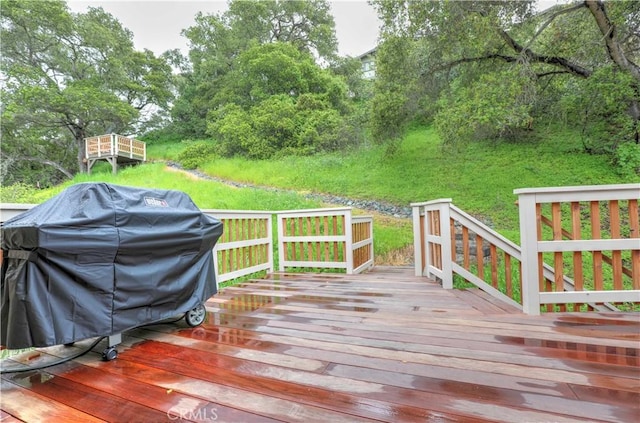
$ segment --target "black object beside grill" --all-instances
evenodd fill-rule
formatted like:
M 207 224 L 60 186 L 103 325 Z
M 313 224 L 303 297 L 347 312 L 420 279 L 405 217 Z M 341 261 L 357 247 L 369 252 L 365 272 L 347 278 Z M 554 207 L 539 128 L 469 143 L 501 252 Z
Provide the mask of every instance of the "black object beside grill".
M 10 349 L 68 344 L 87 338 L 109 336 L 109 345 L 102 356 L 108 360 L 116 357 L 115 344 L 120 342 L 121 332 L 183 313 L 188 324 L 193 327 L 203 322 L 205 315 L 204 302 L 217 292 L 212 249 L 223 232 L 222 222 L 201 212 L 188 195 L 182 192 L 128 187 L 101 183 L 86 183 L 72 186 L 53 198 L 4 223 L 1 228 L 3 257 L 0 288 L 0 344 Z

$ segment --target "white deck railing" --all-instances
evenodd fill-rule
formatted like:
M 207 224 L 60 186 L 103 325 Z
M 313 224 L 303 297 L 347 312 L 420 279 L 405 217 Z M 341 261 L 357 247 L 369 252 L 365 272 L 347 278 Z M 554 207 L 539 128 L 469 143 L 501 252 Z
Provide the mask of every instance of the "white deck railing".
M 107 134 L 85 138 L 85 158 L 90 159 L 97 159 L 106 157 L 119 156 L 137 160 L 146 161 L 146 144 L 142 141 L 116 134 Z
M 352 216 L 352 241 L 353 273 L 360 273 L 374 266 L 373 233 L 373 217 L 369 216 Z
M 519 197 L 521 237 L 522 248 L 451 204 L 451 198 L 413 204 L 415 263 L 415 274 L 440 279 L 444 288 L 451 290 L 455 273 L 505 303 L 520 307 L 528 314 L 539 314 L 543 304 L 546 311 L 566 311 L 568 303 L 573 310 L 616 310 L 615 303 L 640 304 L 640 230 L 638 220 L 638 199 L 640 195 L 640 184 L 552 188 L 517 190 Z M 610 265 L 609 269 L 603 271 L 603 265 Z M 585 270 L 586 262 L 591 270 Z M 543 224 L 551 228 L 545 230 Z
M 520 251 L 518 246 L 482 223 L 453 205 L 450 198 L 411 204 L 413 209 L 415 262 L 415 275 L 440 279 L 444 289 L 452 289 L 454 273 L 458 275 L 484 291 L 510 305 L 520 308 L 521 279 L 519 269 Z M 485 257 L 485 245 L 489 251 Z
M 288 269 L 343 269 L 348 274 L 359 273 L 373 266 L 373 246 L 372 217 L 352 217 L 350 208 L 329 208 L 325 209 L 284 211 L 277 214 L 279 265 L 279 270 L 284 271 Z
M 527 283 L 523 291 L 523 310 L 529 314 L 539 314 L 541 304 L 547 304 L 547 311 L 555 304 L 562 304 L 561 310 L 565 310 L 565 304 L 600 303 L 640 303 L 640 231 L 638 201 L 640 197 L 640 184 L 526 189 L 515 190 L 519 200 L 521 240 L 523 255 L 523 275 Z M 555 278 L 545 283 L 539 269 L 545 261 L 553 263 Z M 566 273 L 574 282 L 575 288 L 573 292 L 565 290 L 562 277 Z
M 258 273 L 264 271 L 273 272 L 274 268 L 273 257 L 272 212 L 213 210 L 207 210 L 202 211 L 218 219 L 223 223 L 224 231 L 213 250 L 217 259 L 216 266 L 217 282 L 220 283 Z

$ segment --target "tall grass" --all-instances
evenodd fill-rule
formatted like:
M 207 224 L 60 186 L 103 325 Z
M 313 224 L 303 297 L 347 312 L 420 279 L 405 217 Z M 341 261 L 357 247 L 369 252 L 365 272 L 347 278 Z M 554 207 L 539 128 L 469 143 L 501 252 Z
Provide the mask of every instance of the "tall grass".
M 618 174 L 605 157 L 582 153 L 579 136 L 571 130 L 555 127 L 543 128 L 535 138 L 518 142 L 480 142 L 468 143 L 458 150 L 444 149 L 434 129 L 421 127 L 410 131 L 396 154 L 387 157 L 384 146 L 364 148 L 345 153 L 322 154 L 308 157 L 290 157 L 273 160 L 253 161 L 240 158 L 213 160 L 200 168 L 207 173 L 229 179 L 257 184 L 309 191 L 338 194 L 358 198 L 384 200 L 400 205 L 440 198 L 452 198 L 455 204 L 485 221 L 495 228 L 513 233 L 518 230 L 518 212 L 513 203 L 518 199 L 513 194 L 514 189 L 532 187 L 622 183 L 638 181 L 638 177 L 623 177 Z

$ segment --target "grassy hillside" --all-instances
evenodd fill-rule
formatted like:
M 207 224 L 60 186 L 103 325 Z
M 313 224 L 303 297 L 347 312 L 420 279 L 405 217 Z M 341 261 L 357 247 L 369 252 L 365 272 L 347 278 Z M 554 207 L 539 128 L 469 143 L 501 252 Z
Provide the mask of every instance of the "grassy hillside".
M 184 173 L 170 170 L 162 163 L 153 163 L 139 166 L 125 168 L 119 171 L 117 175 L 112 175 L 110 165 L 100 166 L 95 167 L 92 175 L 82 174 L 77 175 L 73 180 L 51 189 L 32 192 L 22 198 L 22 202 L 28 202 L 39 203 L 55 195 L 68 186 L 78 183 L 94 181 L 133 186 L 180 190 L 189 194 L 199 208 L 249 210 L 278 210 L 320 207 L 319 203 L 294 194 L 269 192 L 253 189 L 234 188 L 223 184 L 204 180 L 198 180 Z
M 235 188 L 216 182 L 196 179 L 184 173 L 173 171 L 161 163 L 148 164 L 123 169 L 116 175 L 112 175 L 110 165 L 101 163 L 95 166 L 92 175 L 80 174 L 71 181 L 51 189 L 43 190 L 22 190 L 18 192 L 6 187 L 1 190 L 3 202 L 40 203 L 54 196 L 72 184 L 94 181 L 105 182 L 122 185 L 180 190 L 189 194 L 198 207 L 208 209 L 258 210 L 284 210 L 314 208 L 325 206 L 317 201 L 306 199 L 303 195 L 246 188 Z M 411 227 L 408 221 L 380 216 L 376 216 L 374 226 L 375 243 L 374 248 L 377 262 L 390 264 L 407 261 L 407 256 L 396 258 L 398 250 L 411 243 Z M 356 215 L 364 212 L 355 210 Z
M 383 147 L 364 148 L 345 153 L 324 154 L 308 157 L 288 157 L 276 160 L 254 161 L 243 159 L 212 159 L 201 166 L 202 171 L 219 177 L 261 185 L 292 189 L 302 193 L 311 191 L 365 199 L 383 200 L 400 205 L 440 198 L 450 198 L 462 209 L 480 218 L 514 241 L 519 242 L 517 209 L 513 189 L 528 187 L 601 184 L 637 182 L 640 178 L 622 178 L 603 157 L 581 153 L 580 140 L 573 131 L 548 127 L 538 132 L 537 139 L 511 143 L 471 143 L 456 151 L 445 150 L 432 128 L 417 128 L 410 131 L 397 154 L 388 158 Z M 187 192 L 200 208 L 271 210 L 314 208 L 322 205 L 301 195 L 252 189 L 240 189 L 209 181 L 195 180 L 182 173 L 170 172 L 161 162 L 121 170 L 116 176 L 112 176 L 109 164 L 97 164 L 92 176 L 78 175 L 73 181 L 50 190 L 11 193 L 9 188 L 2 189 L 2 201 L 41 202 L 54 195 L 70 184 L 89 181 L 102 181 L 125 185 L 177 189 Z M 410 257 L 410 252 L 397 253 L 413 241 L 410 221 L 375 216 L 375 251 L 378 262 L 401 263 Z M 149 145 L 148 157 L 173 161 L 192 141 Z
M 482 219 L 511 238 L 517 240 L 518 214 L 513 190 L 519 188 L 549 186 L 607 184 L 637 182 L 640 178 L 623 178 L 617 174 L 606 158 L 582 153 L 579 137 L 574 131 L 550 127 L 539 130 L 534 139 L 517 142 L 472 142 L 457 151 L 443 149 L 434 129 L 422 127 L 410 131 L 397 154 L 387 158 L 383 146 L 343 153 L 324 154 L 308 157 L 288 157 L 276 160 L 254 161 L 239 158 L 211 160 L 200 167 L 209 174 L 233 180 L 305 191 L 329 193 L 358 198 L 383 200 L 400 205 L 440 198 L 452 198 L 456 205 Z M 151 147 L 150 155 L 162 158 L 174 157 L 187 143 Z

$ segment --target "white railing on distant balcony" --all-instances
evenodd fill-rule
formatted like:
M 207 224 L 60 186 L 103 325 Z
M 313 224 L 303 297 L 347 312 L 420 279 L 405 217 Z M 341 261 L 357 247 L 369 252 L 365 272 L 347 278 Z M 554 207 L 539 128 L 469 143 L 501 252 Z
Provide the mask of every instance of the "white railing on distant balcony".
M 146 144 L 142 141 L 116 134 L 107 134 L 85 138 L 85 158 L 90 159 L 97 159 L 105 157 L 117 156 L 126 157 L 137 160 L 146 161 Z

